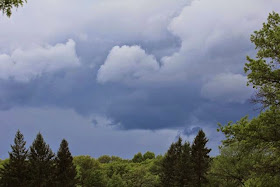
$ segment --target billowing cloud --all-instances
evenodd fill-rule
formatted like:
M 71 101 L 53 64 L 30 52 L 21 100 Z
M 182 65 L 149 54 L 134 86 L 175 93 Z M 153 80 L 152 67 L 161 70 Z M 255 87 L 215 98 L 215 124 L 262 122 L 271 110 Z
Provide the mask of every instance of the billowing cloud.
M 162 76 L 171 76 L 175 73 L 177 78 L 189 81 L 207 79 L 223 72 L 242 73 L 246 55 L 251 54 L 253 50 L 250 40 L 250 35 L 253 31 L 258 29 L 265 20 L 269 12 L 276 9 L 280 10 L 279 5 L 279 1 L 270 1 L 270 4 L 263 0 L 249 0 L 245 2 L 241 0 L 224 1 L 222 0 L 194 0 L 191 5 L 185 7 L 179 15 L 172 20 L 169 26 L 169 30 L 175 35 L 179 37 L 182 41 L 180 50 L 172 55 L 162 58 L 162 68 L 161 70 Z
M 247 77 L 244 76 L 239 74 L 233 74 L 230 73 L 226 74 L 220 74 L 216 76 L 208 82 L 203 85 L 202 88 L 201 93 L 203 97 L 209 99 L 213 101 L 230 102 L 244 103 L 245 101 L 249 99 L 253 92 L 252 88 L 246 86 L 247 82 Z
M 159 70 L 159 65 L 154 56 L 146 54 L 145 51 L 138 46 L 124 46 L 120 47 L 116 45 L 110 52 L 104 64 L 100 68 L 98 72 L 97 79 L 100 83 L 113 82 L 129 82 L 135 80 L 148 79 L 148 77 L 155 73 Z
M 8 132 L 12 140 L 14 131 L 19 128 L 26 134 L 33 133 L 32 139 L 38 130 L 42 131 L 52 145 L 56 145 L 64 134 L 74 148 L 74 154 L 116 154 L 127 157 L 136 152 L 149 149 L 156 152 L 161 152 L 166 149 L 179 131 L 191 138 L 195 135 L 195 127 L 203 128 L 210 140 L 209 145 L 217 146 L 219 139 L 215 131 L 217 122 L 225 123 L 232 120 L 236 120 L 245 115 L 255 115 L 252 106 L 246 100 L 250 95 L 250 89 L 246 88 L 246 81 L 243 75 L 243 68 L 247 55 L 254 56 L 255 50 L 250 41 L 250 34 L 261 27 L 270 11 L 280 12 L 280 4 L 279 0 L 167 0 L 87 0 L 83 1 L 69 0 L 30 0 L 24 7 L 14 11 L 11 18 L 0 17 L 1 32 L 0 39 L 0 105 L 1 131 L 0 152 L 10 149 L 6 143 Z M 89 151 L 83 147 L 89 141 L 93 142 L 95 148 Z M 107 141 L 103 146 L 98 146 L 99 142 Z M 70 37 L 73 41 L 65 43 Z M 50 107 L 47 111 L 41 108 Z
M 80 65 L 80 63 L 75 50 L 75 42 L 72 40 L 68 40 L 68 42 L 64 44 L 59 43 L 53 46 L 47 46 L 43 47 L 39 46 L 35 48 L 25 50 L 19 49 L 12 52 L 11 55 L 5 54 L 0 54 L 0 79 L 13 79 L 17 81 L 25 82 L 40 76 L 45 73 L 55 72 L 67 68 L 76 67 Z
M 268 2 L 261 0 L 257 1 L 249 0 L 245 2 L 241 0 L 234 1 L 212 0 L 214 1 L 204 0 L 195 0 L 189 5 L 184 7 L 180 14 L 172 19 L 168 27 L 169 31 L 181 40 L 181 48 L 176 52 L 171 55 L 166 55 L 160 59 L 161 69 L 156 72 L 151 71 L 150 80 L 160 82 L 165 82 L 170 80 L 174 82 L 181 81 L 189 82 L 194 80 L 197 81 L 203 81 L 221 73 L 227 72 L 234 73 L 242 73 L 246 55 L 254 53 L 250 40 L 250 34 L 260 27 L 261 23 L 265 21 L 268 13 L 277 8 L 280 2 L 276 1 Z M 142 67 L 138 67 L 140 72 Z M 127 51 L 127 53 L 132 52 L 134 51 Z M 246 7 L 253 7 L 249 9 Z

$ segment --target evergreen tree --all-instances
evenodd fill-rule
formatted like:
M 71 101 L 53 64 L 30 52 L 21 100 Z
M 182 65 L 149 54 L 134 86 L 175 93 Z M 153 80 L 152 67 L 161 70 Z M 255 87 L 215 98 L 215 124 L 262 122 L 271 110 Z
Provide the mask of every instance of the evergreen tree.
M 181 182 L 181 186 L 188 187 L 188 186 L 192 186 L 192 178 L 193 170 L 192 166 L 191 151 L 191 147 L 189 142 L 185 142 L 182 148 L 181 165 L 181 177 L 182 175 Z
M 42 136 L 41 133 L 38 133 L 36 138 L 30 148 L 30 154 L 28 155 L 30 168 L 29 169 L 31 176 L 30 182 L 30 186 L 39 187 L 48 187 L 53 185 L 54 179 L 53 174 L 54 170 L 54 166 L 53 159 L 54 155 L 52 151 L 49 146 L 50 145 L 47 145 Z
M 171 187 L 173 185 L 174 179 L 174 166 L 176 162 L 175 153 L 175 145 L 176 144 L 172 143 L 169 149 L 165 155 L 162 162 L 162 169 L 161 180 L 162 186 L 167 187 Z
M 182 150 L 182 140 L 180 136 L 178 140 L 176 143 L 172 143 L 169 149 L 163 159 L 162 164 L 162 168 L 161 181 L 162 185 L 167 187 L 178 186 L 182 186 L 183 181 L 182 180 L 181 164 Z
M 204 184 L 207 183 L 206 174 L 209 168 L 211 159 L 210 159 L 209 155 L 208 155 L 211 150 L 206 147 L 206 144 L 208 141 L 203 130 L 200 130 L 195 138 L 195 139 L 191 148 L 192 150 L 192 162 L 194 171 L 193 174 L 193 178 L 194 182 L 193 185 L 199 187 L 200 187 Z
M 75 178 L 77 174 L 76 171 L 76 169 L 73 163 L 73 158 L 69 150 L 68 143 L 65 139 L 63 139 L 60 145 L 60 147 L 58 151 L 57 156 L 55 160 L 56 170 L 56 185 L 60 187 L 75 187 L 76 183 L 76 179 Z
M 183 177 L 181 169 L 182 171 L 182 139 L 183 138 L 179 137 L 177 142 L 175 144 L 175 155 L 174 172 L 174 183 L 173 181 L 174 186 L 183 186 Z
M 24 137 L 19 130 L 18 130 L 15 136 L 14 141 L 14 145 L 11 145 L 12 151 L 13 152 L 9 152 L 9 162 L 3 165 L 5 166 L 1 169 L 1 186 L 9 186 L 13 187 L 15 186 L 19 187 L 23 187 L 27 186 L 28 170 L 28 164 L 26 158 L 27 160 L 28 151 L 25 147 L 26 142 L 24 141 Z

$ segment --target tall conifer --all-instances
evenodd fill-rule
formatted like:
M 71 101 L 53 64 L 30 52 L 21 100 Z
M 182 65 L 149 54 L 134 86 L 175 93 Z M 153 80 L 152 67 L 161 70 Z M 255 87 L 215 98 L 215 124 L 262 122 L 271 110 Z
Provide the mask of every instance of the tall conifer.
M 194 172 L 193 173 L 194 186 L 199 187 L 200 187 L 204 184 L 207 183 L 206 174 L 209 168 L 210 164 L 210 158 L 209 153 L 211 150 L 206 147 L 206 144 L 208 141 L 203 130 L 200 130 L 195 138 L 195 139 L 192 146 L 192 160 Z
M 168 187 L 176 186 L 180 186 L 182 183 L 181 161 L 182 153 L 182 140 L 180 136 L 178 140 L 178 141 L 174 143 L 172 143 L 169 149 L 164 157 L 162 164 L 162 168 L 161 181 L 162 185 Z
M 56 185 L 60 187 L 75 187 L 76 185 L 76 169 L 73 163 L 73 158 L 69 150 L 68 143 L 65 139 L 63 139 L 60 145 L 60 147 L 58 151 L 57 156 L 55 159 L 56 170 Z
M 47 145 L 42 136 L 41 133 L 38 133 L 36 138 L 30 148 L 30 154 L 28 155 L 30 168 L 29 168 L 31 176 L 30 183 L 29 181 L 30 186 L 39 187 L 46 187 L 53 186 L 54 178 L 53 171 L 54 173 L 54 164 L 53 159 L 54 155 L 52 151 L 49 146 L 50 145 Z
M 3 169 L 1 169 L 1 186 L 6 186 L 13 187 L 17 186 L 18 187 L 23 187 L 27 186 L 28 170 L 28 164 L 26 158 L 27 160 L 28 151 L 25 147 L 26 142 L 24 141 L 24 137 L 22 133 L 18 130 L 15 136 L 14 141 L 14 145 L 11 145 L 12 151 L 13 152 L 9 152 L 9 161 L 8 163 L 4 165 Z
M 192 176 L 193 172 L 193 168 L 191 156 L 191 147 L 189 142 L 185 142 L 182 148 L 181 165 L 181 186 L 186 187 L 192 186 L 193 181 Z
M 169 149 L 165 155 L 162 162 L 162 167 L 161 180 L 162 186 L 167 187 L 172 187 L 174 183 L 175 177 L 174 169 L 176 162 L 175 152 L 176 152 L 175 148 L 175 144 L 173 143 L 172 143 Z
M 182 168 L 182 139 L 183 138 L 179 137 L 177 142 L 175 144 L 175 155 L 174 172 L 174 180 L 173 185 L 176 186 L 181 186 L 183 185 L 183 181 L 182 170 L 181 172 Z

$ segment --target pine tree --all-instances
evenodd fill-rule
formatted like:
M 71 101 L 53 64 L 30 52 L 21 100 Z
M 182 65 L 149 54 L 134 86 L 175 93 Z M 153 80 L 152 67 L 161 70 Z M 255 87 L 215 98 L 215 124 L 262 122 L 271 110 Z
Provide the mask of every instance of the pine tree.
M 73 163 L 73 158 L 69 150 L 68 143 L 65 139 L 63 139 L 60 145 L 60 147 L 58 151 L 57 156 L 55 160 L 56 170 L 56 185 L 60 187 L 75 187 L 77 182 L 75 178 L 76 178 L 77 172 L 76 174 L 76 169 Z
M 191 156 L 191 147 L 189 142 L 185 142 L 182 148 L 181 165 L 181 177 L 182 175 L 181 182 L 182 180 L 181 186 L 188 187 L 188 186 L 192 186 L 193 181 L 192 176 L 193 172 Z
M 177 186 L 181 186 L 182 182 L 181 164 L 182 148 L 182 140 L 180 136 L 178 140 L 176 143 L 172 143 L 169 149 L 163 159 L 162 164 L 162 168 L 161 181 L 162 185 L 168 187 Z
M 42 133 L 38 133 L 36 138 L 30 148 L 30 154 L 28 155 L 29 161 L 29 170 L 31 175 L 30 176 L 31 178 L 29 184 L 33 187 L 48 187 L 53 185 L 54 179 L 53 174 L 54 170 L 54 166 L 53 159 L 54 155 L 52 151 L 49 146 L 45 142 L 41 134 Z
M 9 161 L 8 163 L 4 165 L 3 169 L 1 169 L 1 186 L 9 186 L 13 187 L 15 186 L 19 187 L 23 187 L 27 186 L 28 170 L 28 164 L 26 158 L 27 160 L 28 151 L 25 147 L 26 142 L 24 141 L 24 137 L 19 130 L 18 130 L 15 136 L 14 141 L 14 145 L 11 145 L 12 151 L 13 152 L 9 152 Z
M 174 173 L 174 167 L 176 162 L 175 151 L 175 145 L 176 144 L 172 143 L 169 149 L 165 155 L 162 162 L 162 174 L 160 175 L 161 179 L 162 186 L 166 187 L 170 187 L 173 186 L 175 176 Z
M 177 142 L 175 144 L 175 156 L 174 173 L 174 183 L 173 181 L 174 186 L 183 186 L 183 177 L 181 169 L 182 171 L 182 139 L 183 138 L 179 137 Z
M 193 174 L 194 186 L 199 187 L 200 187 L 204 184 L 207 183 L 206 174 L 209 168 L 210 163 L 211 159 L 208 154 L 211 150 L 206 147 L 206 142 L 207 144 L 208 140 L 205 135 L 205 133 L 201 130 L 200 130 L 195 138 L 195 139 L 192 146 L 192 162 L 194 171 Z

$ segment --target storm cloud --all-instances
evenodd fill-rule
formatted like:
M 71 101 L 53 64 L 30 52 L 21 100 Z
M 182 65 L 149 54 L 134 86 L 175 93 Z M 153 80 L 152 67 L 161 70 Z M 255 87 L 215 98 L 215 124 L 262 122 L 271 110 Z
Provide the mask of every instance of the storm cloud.
M 0 107 L 1 133 L 3 137 L 0 149 L 7 151 L 9 143 L 5 142 L 7 135 L 13 136 L 17 128 L 21 129 L 26 136 L 32 136 L 41 129 L 53 146 L 55 141 L 50 140 L 52 135 L 57 139 L 67 138 L 72 143 L 75 154 L 117 154 L 127 157 L 132 156 L 135 146 L 140 148 L 136 150 L 154 150 L 161 154 L 178 135 L 182 135 L 186 140 L 191 140 L 199 128 L 204 129 L 210 140 L 210 144 L 216 154 L 218 141 L 223 137 L 216 132 L 218 122 L 225 123 L 236 120 L 248 114 L 255 116 L 254 106 L 248 101 L 253 93 L 253 89 L 246 86 L 247 79 L 243 71 L 246 55 L 255 56 L 255 50 L 250 41 L 250 34 L 261 27 L 270 12 L 280 10 L 280 2 L 276 0 L 232 0 L 228 1 L 220 0 L 117 0 L 56 1 L 30 0 L 24 7 L 15 10 L 11 18 L 0 17 Z M 97 152 L 86 152 L 84 148 L 78 145 L 88 141 L 98 142 L 102 140 L 109 148 L 102 149 L 93 143 L 93 149 Z M 126 147 L 127 155 L 122 155 L 115 147 Z M 163 140 L 162 136 L 169 140 L 161 144 Z M 0 156 L 5 157 L 5 153 L 1 151 Z M 42 123 L 37 116 L 42 116 Z M 118 140 L 114 145 L 109 143 Z M 102 133 L 106 139 L 102 139 Z

